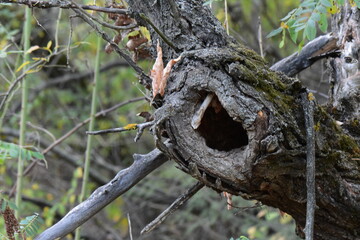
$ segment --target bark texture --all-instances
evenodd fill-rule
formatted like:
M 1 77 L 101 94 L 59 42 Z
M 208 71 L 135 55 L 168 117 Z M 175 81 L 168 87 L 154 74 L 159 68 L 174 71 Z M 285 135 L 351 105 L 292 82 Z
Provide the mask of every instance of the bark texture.
M 182 61 L 175 65 L 161 106 L 155 111 L 155 118 L 157 122 L 158 148 L 178 163 L 181 169 L 213 189 L 241 196 L 246 199 L 255 199 L 267 205 L 279 208 L 293 216 L 297 223 L 297 233 L 302 237 L 306 216 L 306 138 L 304 114 L 303 108 L 305 103 L 300 96 L 307 91 L 298 80 L 290 78 L 281 73 L 270 70 L 262 59 L 254 52 L 237 43 L 229 37 L 207 7 L 202 6 L 201 1 L 189 0 L 150 1 L 136 0 L 128 0 L 129 4 L 138 21 L 150 29 L 153 44 L 160 37 L 149 24 L 140 17 L 139 13 L 145 14 L 150 20 L 173 44 L 175 48 L 162 44 L 166 60 L 182 55 Z M 359 131 L 344 130 L 331 116 L 332 112 L 316 105 L 315 109 L 316 151 L 316 190 L 315 239 L 360 239 L 360 161 L 356 161 L 360 154 L 359 143 L 355 140 L 359 135 Z M 209 94 L 215 94 L 204 114 L 196 117 L 200 107 Z M 170 149 L 161 144 L 160 134 L 166 132 L 173 145 Z M 336 108 L 348 112 L 341 99 L 336 99 Z M 191 124 L 195 120 L 201 120 L 199 127 L 194 129 Z

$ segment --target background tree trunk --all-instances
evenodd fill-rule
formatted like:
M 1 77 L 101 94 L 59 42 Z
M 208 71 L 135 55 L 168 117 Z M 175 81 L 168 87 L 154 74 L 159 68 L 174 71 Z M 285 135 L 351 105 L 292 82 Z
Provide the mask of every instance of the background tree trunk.
M 149 17 L 151 22 L 174 44 L 174 49 L 163 43 L 164 57 L 168 60 L 182 54 L 182 61 L 175 66 L 171 75 L 162 105 L 155 113 L 159 138 L 158 147 L 179 164 L 180 168 L 216 191 L 223 191 L 249 199 L 254 199 L 288 213 L 296 220 L 298 233 L 302 237 L 306 216 L 306 185 L 305 181 L 306 151 L 306 137 L 303 106 L 308 103 L 301 96 L 307 93 L 299 81 L 271 71 L 256 53 L 240 45 L 228 36 L 208 8 L 202 6 L 200 1 L 156 1 L 128 0 L 129 4 L 133 10 L 137 20 L 151 31 L 153 45 L 159 37 L 156 32 L 138 13 L 142 13 Z M 338 118 L 347 123 L 345 130 L 331 117 L 332 111 L 326 111 L 320 106 L 316 106 L 315 112 L 316 148 L 316 186 L 315 239 L 356 239 L 360 237 L 360 161 L 356 161 L 360 154 L 359 144 L 356 140 L 359 136 L 359 123 L 354 118 L 359 116 L 358 98 L 349 99 L 345 89 L 338 86 L 344 77 L 341 67 L 344 57 L 333 61 L 335 86 L 333 94 L 333 102 Z M 338 16 L 345 21 L 354 21 L 341 29 L 340 33 L 351 33 L 354 40 L 358 43 L 359 35 L 357 31 L 358 10 L 347 8 Z M 213 93 L 212 100 L 201 118 L 195 116 L 206 97 L 210 99 Z M 160 143 L 161 135 L 165 130 L 174 146 L 168 149 Z M 195 129 L 190 123 L 201 120 L 199 127 Z M 339 36 L 340 41 L 349 43 L 348 38 Z M 342 97 L 338 96 L 337 89 L 342 89 Z M 354 92 L 354 96 L 359 97 L 359 93 Z

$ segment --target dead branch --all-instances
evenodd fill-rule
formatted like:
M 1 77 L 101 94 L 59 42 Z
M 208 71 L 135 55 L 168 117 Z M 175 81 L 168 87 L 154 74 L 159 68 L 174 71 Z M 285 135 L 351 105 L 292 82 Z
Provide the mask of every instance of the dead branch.
M 306 44 L 303 48 L 300 53 L 297 52 L 279 61 L 273 65 L 270 69 L 276 71 L 282 72 L 288 76 L 291 77 L 295 76 L 296 74 L 309 67 L 316 62 L 319 58 L 319 56 L 327 56 L 323 54 L 337 50 L 337 44 L 336 46 L 337 38 L 331 33 L 326 35 L 320 36 Z
M 69 9 L 76 8 L 76 6 L 72 3 L 64 1 L 59 0 L 49 1 L 26 0 L 20 0 L 16 1 L 8 0 L 0 0 L 0 3 L 12 4 L 25 5 L 32 8 L 41 8 L 45 9 L 50 8 L 56 8 Z M 85 5 L 79 4 L 80 7 L 85 10 L 89 10 L 108 13 L 124 14 L 128 14 L 129 13 L 127 9 L 123 9 L 106 7 L 101 7 L 94 5 Z
M 95 190 L 89 198 L 74 208 L 62 219 L 57 223 L 43 232 L 34 239 L 39 240 L 46 240 L 60 238 L 73 231 L 118 197 L 130 189 L 151 172 L 160 166 L 169 159 L 157 149 L 156 149 L 145 155 L 135 154 L 133 155 L 134 163 L 128 168 L 122 170 L 107 184 Z
M 307 163 L 306 166 L 306 180 L 307 194 L 306 215 L 306 219 L 305 232 L 306 240 L 312 240 L 314 236 L 314 217 L 316 201 L 315 190 L 315 146 L 316 144 L 315 139 L 314 120 L 314 116 L 315 100 L 313 94 L 303 93 L 302 96 L 304 111 L 305 118 L 306 136 L 306 143 L 307 155 L 306 159 Z
M 140 78 L 141 83 L 145 86 L 149 86 L 151 82 L 151 81 L 150 77 L 146 75 L 140 67 L 133 61 L 131 57 L 122 50 L 119 47 L 106 32 L 102 31 L 89 17 L 84 14 L 84 11 L 80 6 L 73 2 L 74 5 L 78 7 L 79 8 L 73 8 L 73 11 L 81 18 L 93 28 L 103 39 L 109 43 L 118 54 L 120 56 L 125 59 L 125 60 L 138 74 Z
M 164 221 L 166 220 L 166 218 L 174 212 L 193 196 L 201 189 L 204 187 L 204 184 L 200 182 L 197 182 L 183 194 L 176 199 L 172 204 L 157 217 L 145 227 L 142 229 L 141 234 L 149 233 L 150 232 Z

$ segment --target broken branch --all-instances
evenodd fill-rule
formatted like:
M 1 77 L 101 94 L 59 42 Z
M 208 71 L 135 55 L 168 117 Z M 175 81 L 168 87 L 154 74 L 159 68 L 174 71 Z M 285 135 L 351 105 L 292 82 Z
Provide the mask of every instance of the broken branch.
M 165 210 L 157 217 L 145 227 L 142 229 L 141 234 L 149 233 L 150 232 L 159 225 L 166 220 L 166 218 L 174 212 L 201 189 L 204 187 L 204 184 L 200 182 L 197 182 L 183 194 L 179 197 Z
M 141 180 L 168 160 L 168 158 L 161 152 L 157 149 L 156 149 L 145 155 L 135 154 L 133 155 L 134 163 L 128 168 L 122 170 L 107 184 L 95 190 L 89 198 L 75 207 L 64 217 L 57 223 L 36 237 L 35 240 L 44 240 L 62 238 L 73 231 L 118 197 L 127 191 L 135 185 Z

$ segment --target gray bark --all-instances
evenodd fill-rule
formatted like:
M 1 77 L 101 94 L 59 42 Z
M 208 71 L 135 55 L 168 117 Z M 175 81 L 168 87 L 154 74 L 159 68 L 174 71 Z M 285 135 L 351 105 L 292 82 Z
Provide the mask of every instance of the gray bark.
M 227 35 L 207 8 L 202 7 L 200 1 L 158 1 L 153 2 L 128 0 L 136 16 L 137 11 L 145 14 L 174 44 L 181 51 L 177 52 L 163 44 L 166 58 L 173 58 L 182 53 L 183 60 L 175 66 L 161 107 L 156 111 L 155 116 L 160 131 L 166 131 L 174 145 L 171 149 L 160 148 L 177 162 L 183 170 L 213 189 L 241 196 L 246 199 L 255 199 L 265 204 L 276 207 L 293 216 L 297 223 L 298 234 L 303 237 L 306 215 L 306 138 L 303 107 L 304 103 L 299 96 L 307 90 L 296 80 L 270 70 L 257 54 L 240 45 Z M 356 239 L 360 237 L 360 203 L 360 162 L 355 160 L 360 154 L 359 143 L 355 140 L 359 133 L 355 134 L 345 131 L 335 121 L 330 112 L 317 105 L 315 109 L 316 137 L 316 184 L 315 239 Z M 206 96 L 211 93 L 216 96 L 203 115 L 199 128 L 195 129 L 190 124 Z M 157 39 L 158 35 L 151 30 L 152 39 Z M 138 19 L 142 23 L 151 28 L 145 23 Z
M 211 13 L 209 9 L 196 0 L 158 0 L 154 1 L 128 0 L 133 15 L 139 23 L 146 26 L 150 31 L 153 45 L 160 39 L 166 61 L 182 54 L 182 61 L 176 64 L 168 81 L 168 85 L 164 98 L 158 102 L 157 109 L 155 113 L 157 146 L 167 156 L 175 160 L 182 170 L 218 192 L 224 191 L 248 199 L 255 199 L 264 204 L 275 207 L 291 215 L 296 221 L 298 234 L 303 237 L 306 217 L 306 138 L 304 104 L 309 103 L 301 97 L 306 91 L 299 81 L 269 69 L 261 58 L 254 52 L 237 43 L 227 35 L 221 25 Z M 346 88 L 340 87 L 343 67 L 340 60 L 333 60 L 335 85 L 332 106 L 327 110 L 318 105 L 314 106 L 316 165 L 316 201 L 314 233 L 314 239 L 360 239 L 360 161 L 356 161 L 360 156 L 359 137 L 359 124 L 354 120 L 355 128 L 343 127 L 336 123 L 332 115 L 335 108 L 337 119 L 344 121 L 358 117 L 359 106 L 351 100 L 352 105 L 348 105 Z M 165 44 L 151 25 L 140 14 L 147 16 L 153 25 L 163 33 L 173 46 Z M 204 100 L 210 94 L 215 95 L 203 114 L 197 114 Z M 170 137 L 171 147 L 161 143 L 161 135 Z M 94 193 L 88 201 L 93 201 L 98 193 L 106 194 L 102 189 Z M 349 19 L 349 10 L 344 10 L 342 19 Z M 351 10 L 355 21 L 359 20 L 357 10 Z M 44 233 L 36 239 L 53 239 Z M 200 121 L 199 127 L 190 123 Z M 348 112 L 348 106 L 354 108 L 352 112 Z M 67 215 L 68 225 L 72 221 Z M 358 39 L 358 35 L 353 35 L 353 39 Z M 57 227 L 65 227 L 60 222 Z M 77 224 L 84 222 L 78 219 Z M 336 45 L 342 50 L 342 45 Z

